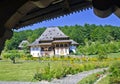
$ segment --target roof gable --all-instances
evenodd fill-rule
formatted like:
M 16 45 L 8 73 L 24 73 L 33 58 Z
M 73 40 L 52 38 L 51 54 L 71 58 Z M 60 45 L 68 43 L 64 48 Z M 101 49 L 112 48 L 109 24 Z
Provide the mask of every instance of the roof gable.
M 71 40 L 71 44 L 74 45 L 78 45 L 80 44 L 75 41 L 71 39 L 69 40 Z
M 48 40 L 53 40 L 55 38 L 65 38 L 69 36 L 67 36 L 57 27 L 50 27 L 46 29 L 43 33 L 38 39 L 40 41 L 45 40 L 43 41 Z
M 19 46 L 17 47 L 22 48 L 26 45 L 29 45 L 29 42 L 27 40 L 23 40 L 19 45 Z
M 61 40 L 56 40 L 53 38 L 70 38 L 64 34 L 58 27 L 48 27 L 50 28 L 46 28 L 46 29 L 39 38 L 35 40 L 32 44 L 28 45 L 31 46 L 40 45 L 44 43 L 47 44 L 45 43 L 59 42 L 71 42 L 69 43 L 77 45 L 79 44 L 71 39 Z M 40 41 L 41 41 L 41 42 L 40 43 Z

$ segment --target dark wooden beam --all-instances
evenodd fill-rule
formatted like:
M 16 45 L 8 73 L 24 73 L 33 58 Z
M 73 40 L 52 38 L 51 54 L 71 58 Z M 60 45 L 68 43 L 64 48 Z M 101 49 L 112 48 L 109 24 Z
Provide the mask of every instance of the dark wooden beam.
M 22 6 L 26 1 L 29 1 L 27 0 L 16 0 L 18 1 L 14 0 L 4 0 L 0 1 L 0 23 L 3 24 L 8 20 L 11 16 L 12 15 L 16 12 L 18 8 Z
M 17 27 L 21 27 L 31 24 L 38 22 L 40 22 L 44 20 L 48 20 L 54 18 L 58 18 L 56 17 L 62 16 L 66 14 L 68 14 L 75 11 L 83 10 L 87 8 L 90 8 L 92 6 L 91 3 L 92 2 L 84 1 L 79 1 L 79 3 L 75 1 L 75 3 L 73 0 L 73 3 L 69 3 L 69 7 L 70 11 L 67 12 L 63 10 L 63 2 L 53 5 L 51 5 L 44 9 L 35 9 L 37 10 L 33 12 L 33 11 L 28 13 L 25 17 L 22 17 L 24 18 L 20 20 L 18 25 L 15 26 Z

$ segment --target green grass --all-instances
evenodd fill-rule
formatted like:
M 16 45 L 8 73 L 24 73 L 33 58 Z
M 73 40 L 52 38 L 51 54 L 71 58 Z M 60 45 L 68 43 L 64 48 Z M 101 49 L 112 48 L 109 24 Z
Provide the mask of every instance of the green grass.
M 76 84 L 94 84 L 94 83 L 98 78 L 97 79 L 97 74 L 102 74 L 102 72 L 99 72 L 92 74 L 84 78 Z
M 36 81 L 35 79 L 33 80 L 33 78 L 36 72 L 38 72 L 44 68 L 45 68 L 49 65 L 47 64 L 50 63 L 52 69 L 57 68 L 61 68 L 63 66 L 62 63 L 66 64 L 70 64 L 68 62 L 64 61 L 65 62 L 59 61 L 46 61 L 42 62 L 36 61 L 30 61 L 22 62 L 18 62 L 18 59 L 17 62 L 18 63 L 14 64 L 10 61 L 6 60 L 8 61 L 3 60 L 5 61 L 0 61 L 0 81 L 32 81 L 32 80 L 35 81 Z M 78 62 L 77 64 L 79 64 Z
M 107 55 L 110 57 L 116 58 L 120 57 L 120 52 L 116 53 L 111 53 Z
M 120 58 L 120 52 L 116 53 L 111 53 L 107 54 L 109 58 L 110 57 L 115 58 Z M 91 57 L 97 57 L 99 55 L 88 55 Z
M 0 80 L 5 81 L 31 81 L 32 80 L 35 73 L 38 68 L 43 67 L 47 64 L 45 63 L 40 64 L 39 62 L 25 62 L 21 63 L 23 62 L 19 63 L 13 64 L 10 62 L 0 62 Z
M 56 77 L 60 75 L 61 75 L 62 71 L 67 73 L 64 75 L 69 74 L 74 74 L 78 73 L 82 71 L 89 70 L 96 68 L 97 65 L 97 68 L 107 67 L 109 63 L 110 62 L 104 62 L 97 60 L 99 61 L 87 61 L 87 63 L 85 59 L 81 59 L 84 61 L 82 62 L 79 60 L 75 58 L 69 57 L 65 57 L 67 58 L 54 58 L 50 59 L 47 61 L 42 60 L 41 62 L 37 61 L 31 61 L 33 60 L 29 61 L 31 60 L 26 61 L 24 60 L 25 61 L 18 59 L 16 60 L 16 64 L 14 64 L 9 60 L 5 60 L 4 58 L 1 62 L 0 60 L 0 81 L 33 81 L 31 80 L 36 81 L 35 79 L 33 80 L 34 75 L 35 77 L 36 72 L 43 73 L 43 74 L 46 73 L 47 70 L 46 69 L 48 66 L 48 62 L 50 65 L 50 72 L 51 70 L 50 76 L 52 72 L 53 75 L 54 73 L 54 77 Z M 60 59 L 60 61 L 57 60 Z M 47 57 L 46 59 L 48 59 Z M 51 60 L 53 61 L 50 61 Z M 42 71 L 44 72 L 41 72 Z
M 10 61 L 6 60 L 6 61 L 5 60 L 1 61 L 0 62 L 0 81 L 33 81 L 31 80 L 36 81 L 35 79 L 33 80 L 34 77 L 37 72 L 41 73 L 45 75 L 45 78 L 43 79 L 47 79 L 46 78 L 49 74 L 51 75 L 52 73 L 52 76 L 50 77 L 57 78 L 55 77 L 59 78 L 63 76 L 64 75 L 63 73 L 65 72 L 65 75 L 70 74 L 75 74 L 83 71 L 88 70 L 94 69 L 96 64 L 97 64 L 97 62 L 91 63 L 93 62 L 86 62 L 81 64 L 81 62 L 65 61 L 40 61 L 42 62 L 36 61 L 23 61 L 17 60 L 17 62 L 18 63 L 14 64 Z M 105 67 L 109 64 L 108 63 L 106 64 L 105 62 L 105 65 L 101 62 L 99 63 L 101 68 L 104 67 Z M 47 68 L 49 67 L 48 64 L 49 62 L 50 66 L 50 73 L 49 70 Z
M 97 83 L 99 84 L 110 84 L 109 81 L 109 76 L 106 76 L 106 77 L 102 79 L 102 80 Z

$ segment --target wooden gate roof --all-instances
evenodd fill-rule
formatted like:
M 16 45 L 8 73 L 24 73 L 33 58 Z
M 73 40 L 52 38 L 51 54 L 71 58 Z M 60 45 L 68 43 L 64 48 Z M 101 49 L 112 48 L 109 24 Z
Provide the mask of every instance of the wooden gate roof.
M 8 29 L 14 28 L 18 28 L 34 24 L 34 23 L 41 22 L 47 20 L 53 19 L 61 16 L 68 15 L 71 13 L 85 10 L 91 8 L 93 5 L 94 7 L 94 13 L 98 16 L 102 17 L 106 17 L 110 15 L 113 11 L 119 18 L 120 16 L 120 1 L 118 0 L 0 0 L 0 22 L 1 22 L 0 26 L 5 26 L 5 28 L 10 28 Z
M 85 10 L 91 7 L 92 6 L 90 1 L 86 0 L 31 0 L 32 1 L 28 0 L 0 0 L 0 20 L 1 24 L 3 24 L 8 28 L 18 28 L 33 24 L 39 22 L 43 22 L 41 21 L 53 19 L 61 16 L 67 15 L 74 12 Z M 43 6 L 38 6 L 37 3 L 41 3 L 38 1 L 41 1 L 42 4 L 43 2 Z M 48 3 L 49 5 L 44 4 L 44 3 Z

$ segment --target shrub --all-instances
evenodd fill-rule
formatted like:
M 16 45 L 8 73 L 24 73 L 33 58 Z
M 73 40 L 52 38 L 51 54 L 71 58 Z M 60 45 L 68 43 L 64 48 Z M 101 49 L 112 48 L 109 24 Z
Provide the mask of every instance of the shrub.
M 3 54 L 4 58 L 8 58 L 7 59 L 9 58 L 13 63 L 16 63 L 16 59 L 15 61 L 16 58 L 20 58 L 20 56 L 19 52 L 15 50 L 12 50 L 7 53 Z
M 36 74 L 35 72 L 34 79 L 41 81 L 43 78 L 42 79 L 42 74 L 37 72 Z
M 46 80 L 50 81 L 53 77 L 53 76 L 50 71 L 50 64 L 48 62 L 48 65 L 44 68 L 39 71 L 37 71 L 37 74 L 36 72 L 33 78 L 40 81 L 42 80 Z
M 120 62 L 118 61 L 114 62 L 110 67 L 109 72 L 111 73 L 110 76 L 110 83 L 113 84 L 114 83 L 119 84 L 120 82 Z
M 92 63 L 94 62 L 81 63 L 77 62 L 73 61 L 75 62 L 71 61 L 73 62 L 69 61 L 70 62 L 66 61 L 68 62 L 63 61 L 59 62 L 61 61 L 57 62 L 59 61 L 55 62 L 57 63 L 57 67 L 56 64 L 51 64 L 51 62 L 49 62 L 47 66 L 46 66 L 41 70 L 36 73 L 34 78 L 37 80 L 48 80 L 49 81 L 53 78 L 57 78 L 58 79 L 62 77 L 64 77 L 69 74 L 75 74 L 83 71 L 95 69 L 95 68 L 99 68 L 104 67 L 108 65 L 109 64 L 105 62 L 105 64 L 103 61 L 98 63 L 99 62 L 96 62 Z M 97 63 L 97 67 L 96 66 Z
M 28 54 L 26 54 L 27 60 L 30 60 L 32 57 L 32 55 Z
M 101 51 L 105 52 L 106 53 L 116 53 L 120 51 L 119 45 L 120 47 L 120 42 L 117 42 L 113 41 L 108 43 L 92 42 L 91 44 L 83 46 L 80 45 L 78 48 L 79 51 L 85 55 L 92 55 L 102 53 Z
M 100 60 L 100 61 L 108 58 L 107 54 L 105 53 L 99 53 L 98 56 L 98 60 Z

